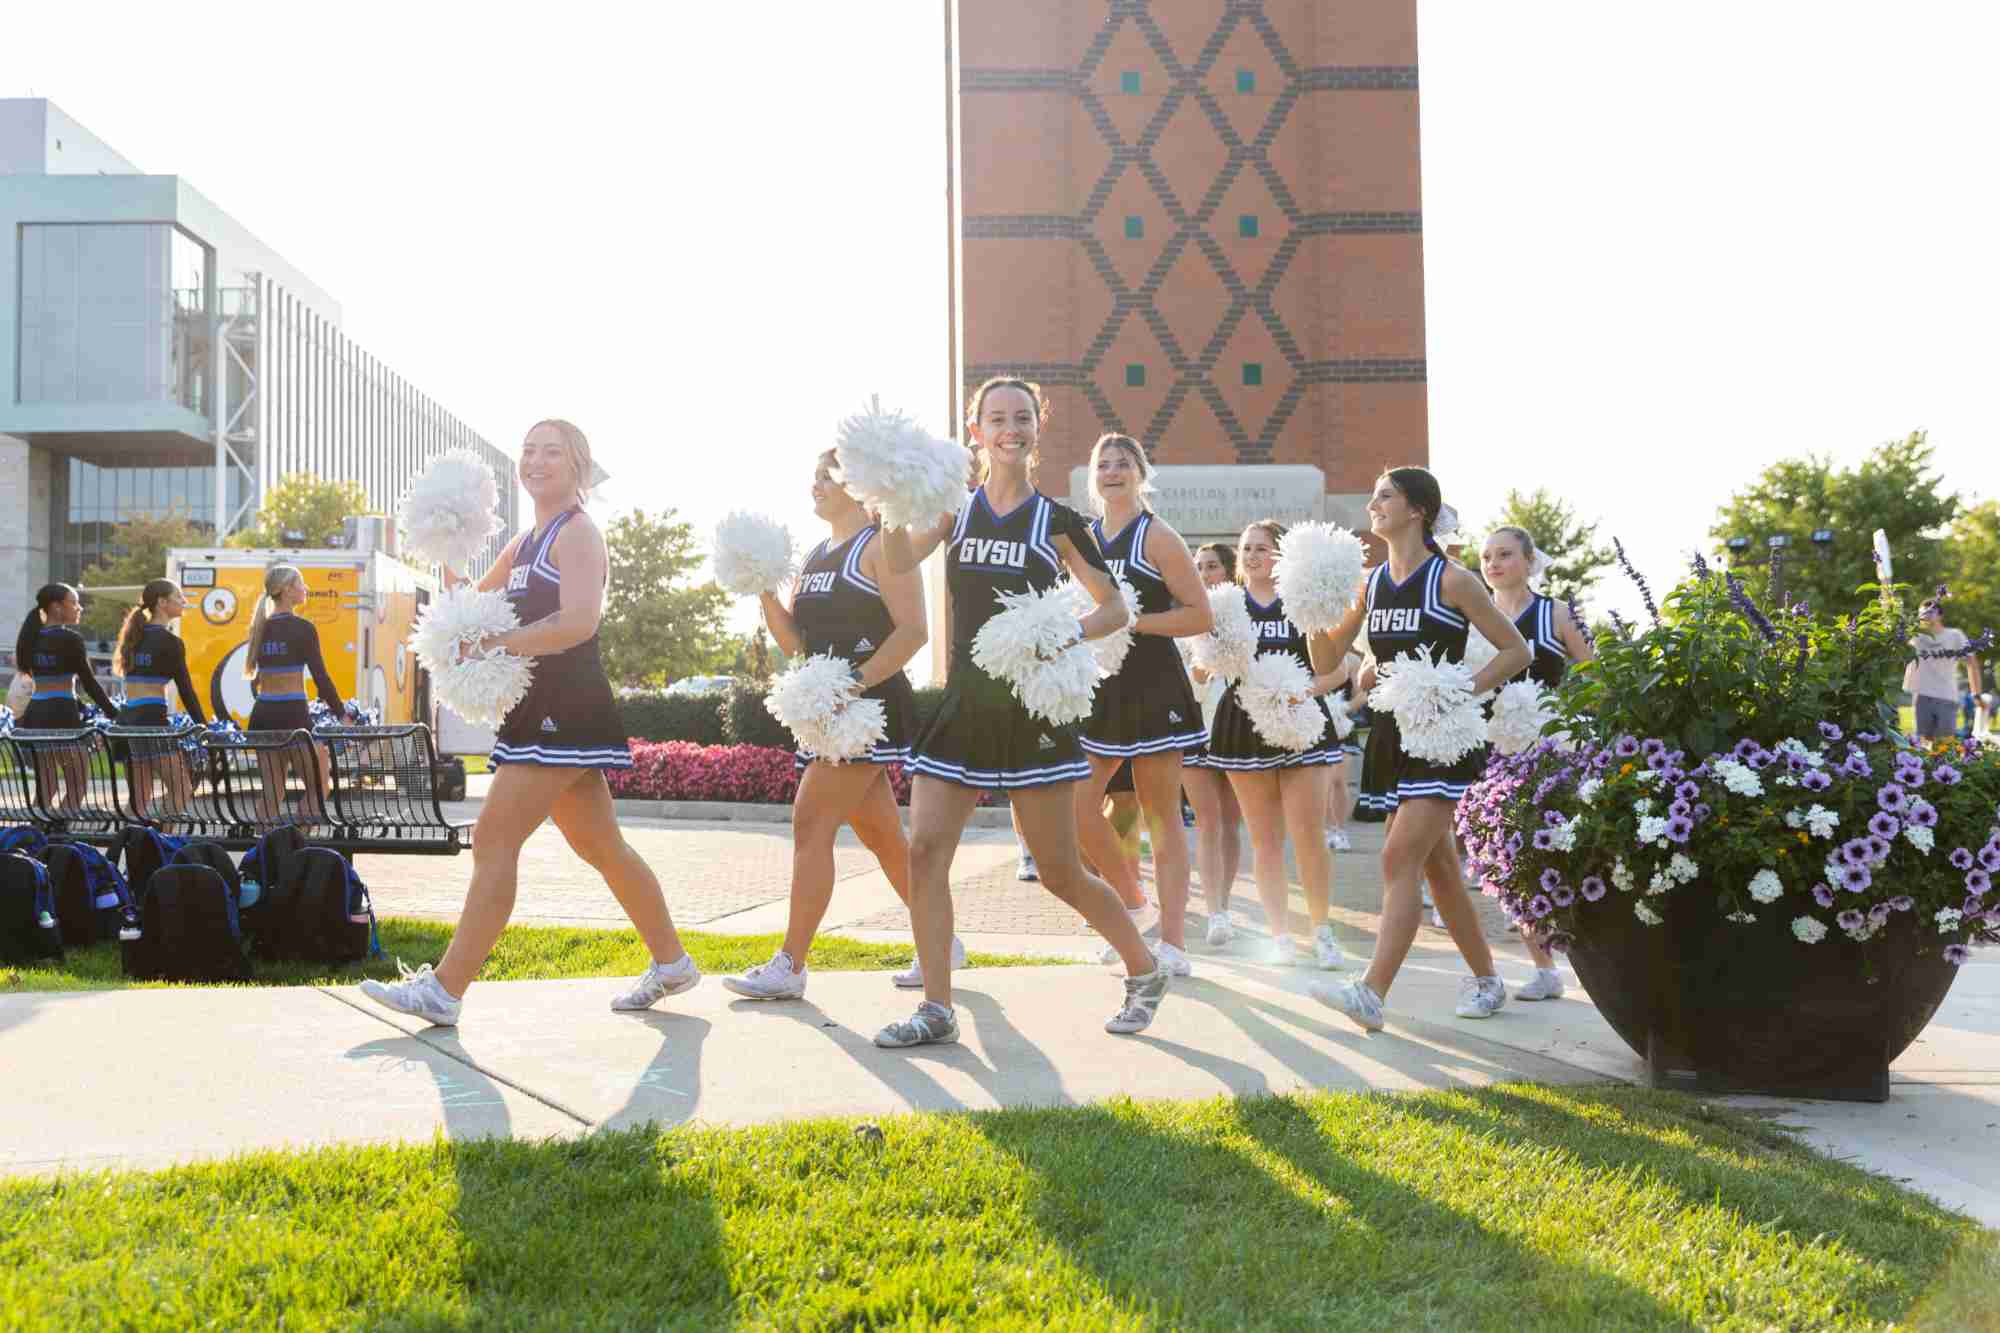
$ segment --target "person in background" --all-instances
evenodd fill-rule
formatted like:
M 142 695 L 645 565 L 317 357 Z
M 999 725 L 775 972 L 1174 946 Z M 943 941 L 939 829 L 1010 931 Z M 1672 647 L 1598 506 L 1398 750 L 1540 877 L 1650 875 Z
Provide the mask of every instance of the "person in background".
M 1196 843 L 1195 860 L 1206 908 L 1206 942 L 1210 948 L 1224 948 L 1233 941 L 1237 924 L 1229 907 L 1232 886 L 1240 871 L 1243 843 L 1242 811 L 1225 773 L 1207 766 L 1205 744 L 1183 759 L 1183 790 L 1195 816 Z M 1196 569 L 1207 589 L 1235 584 L 1237 552 L 1229 544 L 1209 543 L 1195 549 Z M 1199 692 L 1204 729 L 1212 726 L 1216 707 L 1229 684 L 1190 666 L 1190 674 Z
M 1941 739 L 1956 735 L 1956 718 L 1959 708 L 1957 681 L 1960 654 L 1970 643 L 1964 631 L 1945 625 L 1941 599 L 1926 600 L 1919 612 L 1919 630 L 1912 642 L 1917 655 L 1905 671 L 1904 687 L 1912 693 L 1916 734 L 1923 739 Z M 1963 657 L 1973 695 L 1982 690 L 1982 667 L 1976 654 Z

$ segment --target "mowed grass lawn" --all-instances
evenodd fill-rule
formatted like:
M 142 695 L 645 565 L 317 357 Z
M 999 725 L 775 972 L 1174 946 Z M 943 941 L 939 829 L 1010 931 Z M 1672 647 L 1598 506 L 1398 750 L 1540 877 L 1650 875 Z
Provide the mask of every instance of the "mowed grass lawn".
M 647 968 L 648 954 L 635 931 L 519 926 L 507 928 L 481 976 L 481 980 L 531 980 L 636 976 Z M 254 985 L 351 984 L 368 977 L 394 979 L 397 959 L 412 967 L 441 960 L 453 928 L 447 923 L 386 917 L 380 924 L 381 957 L 338 968 L 323 964 L 255 962 Z M 123 976 L 118 945 L 112 943 L 69 952 L 61 964 L 46 966 L 0 965 L 0 992 L 106 989 L 173 983 L 137 983 Z M 684 930 L 682 941 L 705 973 L 732 973 L 769 959 L 783 941 L 780 935 L 722 935 Z M 815 939 L 806 964 L 820 971 L 901 969 L 910 965 L 915 953 L 910 943 L 869 943 L 836 936 Z M 970 966 L 1039 965 L 1051 959 L 973 952 Z
M 1992 1234 L 1884 1181 L 1810 1154 L 1769 1129 L 1668 1092 L 1519 1086 L 1405 1096 L 1337 1094 L 902 1117 L 875 1128 L 828 1120 L 752 1130 L 632 1130 L 572 1141 L 447 1143 L 257 1155 L 212 1166 L 0 1183 L 0 1309 L 9 1328 L 596 1329 L 759 1327 L 1461 1329 L 1988 1327 L 2000 1262 Z

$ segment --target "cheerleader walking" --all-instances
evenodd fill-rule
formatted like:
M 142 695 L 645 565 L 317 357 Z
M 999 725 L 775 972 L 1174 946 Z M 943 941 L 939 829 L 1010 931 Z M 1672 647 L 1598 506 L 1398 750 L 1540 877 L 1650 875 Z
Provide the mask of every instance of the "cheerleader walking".
M 39 588 L 16 637 L 16 670 L 33 678 L 33 692 L 17 723 L 23 729 L 76 730 L 84 725 L 75 691 L 80 687 L 107 717 L 115 712 L 111 701 L 94 674 L 83 639 L 75 628 L 83 614 L 77 588 L 53 582 Z M 79 809 L 87 786 L 86 756 L 81 749 L 71 748 L 56 756 L 37 754 L 37 775 L 43 801 L 48 804 L 60 781 L 59 808 L 66 812 Z
M 295 612 L 311 594 L 299 568 L 279 563 L 266 569 L 263 597 L 257 601 L 247 646 L 244 671 L 256 694 L 246 730 L 282 732 L 311 731 L 311 718 L 305 684 L 309 674 L 321 701 L 339 717 L 344 703 L 324 664 L 317 628 Z M 287 749 L 260 749 L 257 754 L 263 785 L 262 813 L 265 819 L 275 819 L 283 808 L 289 774 L 297 769 L 301 758 Z M 309 820 L 322 817 L 321 800 L 328 784 L 329 762 L 325 747 L 315 740 L 311 744 L 318 782 L 299 774 L 305 788 L 303 811 Z
M 806 992 L 808 950 L 830 904 L 835 876 L 834 845 L 840 826 L 848 824 L 877 860 L 898 897 L 908 904 L 909 852 L 887 766 L 905 761 L 915 718 L 915 694 L 903 668 L 927 640 L 923 593 L 917 574 L 890 572 L 869 514 L 832 479 L 833 451 L 820 455 L 811 490 L 815 514 L 828 524 L 830 534 L 812 550 L 794 584 L 789 605 L 771 590 L 760 595 L 765 622 L 782 651 L 792 657 L 832 654 L 854 664 L 862 697 L 882 702 L 886 734 L 866 754 L 848 762 L 831 762 L 801 750 L 794 761 L 802 771 L 792 816 L 794 851 L 788 924 L 782 945 L 770 960 L 721 982 L 729 991 L 753 999 L 796 999 Z M 895 985 L 912 988 L 923 985 L 920 966 L 894 976 Z M 953 940 L 958 963 L 963 949 Z
M 1190 666 L 1191 677 L 1200 691 L 1204 744 L 1183 757 L 1183 786 L 1195 815 L 1196 843 L 1195 860 L 1201 883 L 1206 911 L 1206 942 L 1210 948 L 1225 948 L 1234 938 L 1236 924 L 1229 906 L 1232 886 L 1240 870 L 1242 851 L 1242 811 L 1224 773 L 1207 766 L 1206 735 L 1212 726 L 1215 711 L 1229 683 Z M 1195 566 L 1206 590 L 1236 583 L 1235 549 L 1225 544 L 1205 544 L 1195 551 Z
M 945 560 L 953 647 L 945 695 L 913 746 L 911 911 L 926 998 L 910 1018 L 883 1028 L 875 1044 L 893 1049 L 958 1039 L 951 989 L 952 906 L 948 876 L 957 845 L 982 789 L 1006 789 L 1044 887 L 1081 914 L 1117 950 L 1128 971 L 1123 1004 L 1104 1026 L 1112 1033 L 1136 1033 L 1151 1024 L 1169 981 L 1109 885 L 1083 868 L 1078 851 L 1073 786 L 1091 773 L 1072 726 L 1054 725 L 1029 713 L 1006 684 L 984 672 L 972 658 L 973 639 L 999 608 L 996 593 L 1051 589 L 1068 572 L 1097 604 L 1078 624 L 1078 639 L 1097 639 L 1125 625 L 1127 615 L 1090 530 L 1080 515 L 1036 490 L 1030 475 L 1048 406 L 1038 386 L 1019 378 L 1001 377 L 982 383 L 969 404 L 968 425 L 982 461 L 980 483 L 958 515 L 923 531 L 889 529 L 882 537 L 892 570 L 913 572 L 928 553 L 948 542 Z
M 615 1011 L 639 1011 L 697 984 L 701 973 L 680 943 L 656 876 L 621 834 L 604 771 L 632 766 L 596 640 L 609 576 L 605 539 L 582 507 L 593 472 L 589 444 L 581 431 L 564 420 L 545 420 L 527 432 L 517 473 L 536 510 L 536 526 L 512 540 L 477 585 L 482 591 L 504 590 L 522 625 L 476 644 L 479 653 L 499 649 L 536 660 L 530 689 L 503 721 L 491 757 L 496 770 L 474 831 L 472 880 L 457 928 L 436 970 L 426 964 L 393 983 L 363 981 L 361 990 L 381 1005 L 445 1026 L 457 1023 L 464 994 L 494 947 L 514 908 L 520 848 L 545 819 L 552 819 L 573 851 L 601 875 L 646 944 L 653 960 L 637 981 L 610 1002 Z M 446 579 L 455 586 L 465 581 L 447 569 Z
M 1259 654 L 1275 652 L 1293 655 L 1313 675 L 1308 692 L 1322 716 L 1322 735 L 1303 751 L 1289 751 L 1270 744 L 1258 735 L 1232 684 L 1216 707 L 1204 763 L 1227 774 L 1250 832 L 1254 876 L 1272 939 L 1270 963 L 1292 967 L 1298 955 L 1290 929 L 1285 847 L 1289 838 L 1306 896 L 1315 962 L 1322 970 L 1343 967 L 1344 959 L 1330 923 L 1332 864 L 1324 833 L 1330 771 L 1343 757 L 1325 696 L 1345 683 L 1341 652 L 1330 652 L 1327 635 L 1307 636 L 1286 617 L 1273 572 L 1286 527 L 1270 519 L 1247 526 L 1237 544 L 1238 566 L 1246 607 L 1258 637 Z
M 1436 908 L 1472 972 L 1462 983 L 1456 1014 L 1468 1018 L 1488 1018 L 1505 1003 L 1506 993 L 1466 888 L 1451 826 L 1455 805 L 1485 763 L 1483 746 L 1450 765 L 1419 759 L 1403 751 L 1394 714 L 1379 712 L 1373 726 L 1383 729 L 1396 780 L 1390 798 L 1394 814 L 1383 849 L 1384 905 L 1375 954 L 1364 978 L 1336 985 L 1314 983 L 1309 992 L 1369 1031 L 1383 1027 L 1383 1002 L 1415 938 L 1420 918 L 1419 883 L 1427 876 Z M 1372 529 L 1387 544 L 1388 556 L 1366 579 L 1364 596 L 1332 634 L 1336 649 L 1344 653 L 1364 627 L 1378 663 L 1389 664 L 1426 646 L 1435 660 L 1463 661 L 1468 630 L 1476 627 L 1499 651 L 1475 676 L 1473 693 L 1486 694 L 1529 665 L 1530 654 L 1518 631 L 1487 595 L 1476 575 L 1447 561 L 1432 535 L 1443 504 L 1437 481 L 1425 468 L 1401 467 L 1382 474 L 1367 505 Z
M 1504 526 L 1490 535 L 1482 551 L 1482 571 L 1499 611 L 1510 619 L 1533 655 L 1528 668 L 1514 679 L 1530 679 L 1547 689 L 1558 687 L 1570 662 L 1590 661 L 1595 652 L 1565 606 L 1532 589 L 1544 562 L 1530 533 L 1518 526 Z M 1538 1001 L 1562 996 L 1565 987 L 1552 954 L 1524 930 L 1523 936 L 1536 967 L 1536 976 L 1513 993 L 1517 1000 Z
M 185 646 L 173 629 L 187 606 L 180 586 L 170 579 L 156 579 L 143 585 L 140 602 L 129 611 L 119 633 L 113 668 L 124 680 L 126 703 L 116 717 L 117 726 L 160 728 L 168 726 L 169 708 L 166 691 L 170 685 L 176 689 L 183 708 L 197 724 L 206 724 L 205 712 L 187 671 Z M 184 809 L 191 789 L 191 774 L 185 759 L 177 752 L 171 755 L 130 760 L 135 812 L 146 816 L 155 783 L 166 787 L 166 809 Z
M 1160 913 L 1159 961 L 1175 976 L 1191 975 L 1184 935 L 1190 873 L 1185 831 L 1180 819 L 1183 755 L 1206 742 L 1199 706 L 1174 639 L 1208 632 L 1214 620 L 1201 580 L 1180 536 L 1146 505 L 1153 470 L 1140 443 L 1128 436 L 1108 433 L 1097 440 L 1090 457 L 1090 498 L 1099 515 L 1090 529 L 1112 574 L 1133 586 L 1138 607 L 1132 644 L 1117 674 L 1101 682 L 1078 738 L 1091 770 L 1074 792 L 1079 847 L 1127 904 L 1145 905 L 1136 868 L 1102 809 L 1107 789 L 1122 766 L 1129 765 L 1132 786 L 1149 827 Z M 1115 958 L 1115 946 L 1107 946 L 1106 963 Z

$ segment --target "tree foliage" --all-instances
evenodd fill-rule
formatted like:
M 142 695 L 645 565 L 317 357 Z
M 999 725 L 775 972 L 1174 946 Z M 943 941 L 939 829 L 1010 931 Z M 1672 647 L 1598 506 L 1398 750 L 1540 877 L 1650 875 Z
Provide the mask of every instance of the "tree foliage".
M 1710 531 L 1713 555 L 1728 562 L 1758 600 L 1771 601 L 1769 536 L 1782 535 L 1790 539 L 1781 559 L 1785 601 L 1805 600 L 1816 613 L 1844 616 L 1866 600 L 1855 589 L 1876 582 L 1871 533 L 1883 529 L 1892 548 L 1895 580 L 1925 591 L 1946 577 L 1949 561 L 1942 537 L 1960 509 L 1957 496 L 1942 490 L 1942 478 L 1932 469 L 1932 451 L 1922 430 L 1879 446 L 1855 468 L 1837 468 L 1830 458 L 1815 456 L 1777 461 L 1722 506 Z M 1832 529 L 1832 544 L 1820 549 L 1809 540 L 1815 529 Z M 1748 537 L 1751 548 L 1740 555 L 1727 550 L 1729 538 Z
M 614 684 L 630 686 L 661 685 L 683 676 L 714 672 L 729 666 L 736 648 L 724 626 L 731 597 L 712 582 L 693 584 L 691 576 L 706 558 L 696 543 L 691 523 L 674 518 L 675 511 L 669 508 L 652 517 L 637 510 L 612 520 L 605 532 L 612 573 L 599 635 L 607 674 Z
M 227 545 L 240 548 L 327 547 L 342 537 L 344 519 L 370 512 L 366 492 L 355 482 L 326 480 L 307 474 L 289 474 L 266 492 L 253 523 L 228 537 Z
M 2000 502 L 1989 500 L 1959 511 L 1945 542 L 1946 572 L 1944 580 L 1949 586 L 1951 596 L 1945 607 L 1946 622 L 1974 636 L 1990 628 L 2000 633 Z
M 1581 598 L 1590 591 L 1614 561 L 1612 548 L 1597 540 L 1598 522 L 1585 522 L 1569 503 L 1542 486 L 1526 493 L 1510 488 L 1498 516 L 1484 529 L 1488 535 L 1502 526 L 1520 527 L 1532 535 L 1538 550 L 1550 558 L 1542 590 L 1559 601 L 1572 594 Z M 1469 567 L 1477 571 L 1482 546 L 1467 547 L 1463 556 Z
M 113 539 L 113 553 L 83 570 L 80 581 L 85 589 L 128 588 L 132 591 L 86 593 L 87 604 L 80 630 L 87 639 L 113 639 L 130 607 L 139 601 L 138 586 L 167 575 L 167 551 L 171 548 L 209 545 L 210 532 L 193 524 L 183 512 L 157 516 L 136 516 L 117 525 Z

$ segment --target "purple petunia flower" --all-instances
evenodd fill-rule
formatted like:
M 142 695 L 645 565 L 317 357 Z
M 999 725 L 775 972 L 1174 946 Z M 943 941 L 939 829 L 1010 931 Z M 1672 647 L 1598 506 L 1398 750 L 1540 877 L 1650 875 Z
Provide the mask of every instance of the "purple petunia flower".
M 1943 955 L 1946 961 L 1954 965 L 1962 965 L 1968 962 L 1971 956 L 1970 949 L 1965 945 L 1958 942 L 1944 946 Z
M 1940 764 L 1932 772 L 1931 777 L 1943 786 L 1954 786 L 1962 781 L 1962 775 L 1959 770 L 1948 764 Z
M 1560 826 L 1564 821 L 1562 814 L 1556 810 L 1546 810 L 1543 815 L 1543 822 L 1545 826 L 1552 827 Z
M 1872 875 L 1867 866 L 1850 864 L 1843 869 L 1840 876 L 1840 887 L 1851 893 L 1860 893 L 1866 891 L 1872 883 Z
M 1918 802 L 1913 804 L 1908 816 L 1908 822 L 1922 828 L 1933 828 L 1937 825 L 1939 817 L 1935 807 L 1925 802 Z
M 1694 807 L 1693 814 L 1697 822 L 1706 821 L 1712 812 L 1710 805 L 1699 802 Z
M 1554 910 L 1551 900 L 1545 895 L 1537 894 L 1528 903 L 1528 911 L 1531 917 L 1535 919 L 1544 918 Z
M 1811 892 L 1814 899 L 1820 906 L 1828 908 L 1832 907 L 1836 901 L 1834 892 L 1829 886 L 1823 883 L 1813 885 Z
M 1644 762 L 1651 771 L 1662 772 L 1669 766 L 1665 754 L 1655 754 L 1645 758 Z
M 1881 810 L 1892 814 L 1900 812 L 1908 804 L 1904 788 L 1894 782 L 1890 782 L 1878 789 L 1876 798 L 1878 806 Z
M 1952 850 L 1947 858 L 1953 867 L 1962 871 L 1971 869 L 1974 863 L 1973 855 L 1967 848 L 1957 847 Z
M 1754 739 L 1746 737 L 1737 742 L 1730 753 L 1740 761 L 1745 761 L 1760 748 Z
M 1887 922 L 1891 914 L 1891 909 L 1888 903 L 1877 903 L 1868 910 L 1868 917 L 1871 923 L 1878 926 Z
M 1508 853 L 1517 855 L 1525 844 L 1525 840 L 1520 832 L 1514 832 L 1508 838 L 1505 845 Z
M 1847 865 L 1864 865 L 1870 860 L 1870 848 L 1867 839 L 1857 837 L 1841 845 L 1838 853 L 1841 860 Z
M 1837 924 L 1845 931 L 1851 933 L 1858 930 L 1866 924 L 1866 918 L 1859 910 L 1849 909 L 1839 913 L 1836 918 Z
M 1620 758 L 1629 758 L 1639 753 L 1640 747 L 1638 740 L 1630 735 L 1620 735 L 1613 744 L 1613 753 Z
M 1666 767 L 1660 770 L 1664 781 L 1671 784 L 1678 784 L 1683 782 L 1687 776 L 1684 769 L 1672 762 L 1672 756 L 1668 756 L 1669 761 Z
M 1986 907 L 1980 896 L 1967 896 L 1961 905 L 1960 911 L 1963 916 L 1969 918 L 1976 918 L 1981 915 Z
M 1909 789 L 1914 790 L 1922 787 L 1926 779 L 1924 769 L 1919 765 L 1899 769 L 1895 775 L 1895 781 Z
M 1841 740 L 1843 734 L 1840 727 L 1830 722 L 1821 721 L 1818 725 L 1819 732 L 1826 741 L 1835 742 Z
M 1669 817 L 1664 831 L 1667 837 L 1675 843 L 1686 843 L 1694 828 L 1693 822 L 1686 814 L 1677 814 Z
M 1974 869 L 1967 872 L 1965 876 L 1966 889 L 1969 894 L 1976 897 L 1982 896 L 1991 889 L 1992 881 L 1989 872 L 1983 869 Z
M 1875 864 L 1879 864 L 1886 860 L 1892 849 L 1892 844 L 1887 840 L 1871 834 L 1866 840 L 1868 842 L 1871 862 Z
M 1536 851 L 1549 851 L 1554 849 L 1556 838 L 1554 830 L 1547 828 L 1534 830 L 1531 843 Z
M 1540 887 L 1547 893 L 1563 883 L 1562 877 L 1559 871 L 1553 867 L 1548 867 L 1542 873 L 1539 880 Z
M 1832 786 L 1832 778 L 1821 770 L 1811 770 L 1801 776 L 1800 781 L 1801 786 L 1808 791 L 1817 792 L 1823 791 Z
M 1668 806 L 1668 816 L 1691 816 L 1693 808 L 1689 801 L 1682 799 L 1677 799 Z
M 1586 901 L 1595 902 L 1603 898 L 1606 893 L 1606 883 L 1601 877 L 1593 875 L 1584 878 L 1581 883 L 1580 888 L 1581 895 Z
M 1675 786 L 1674 793 L 1678 799 L 1691 802 L 1700 796 L 1700 788 L 1698 784 L 1691 781 L 1684 781 Z
M 1909 912 L 1915 907 L 1915 899 L 1908 895 L 1900 895 L 1895 898 L 1891 899 L 1887 905 L 1894 910 L 1900 912 Z
M 2000 847 L 1995 847 L 1991 842 L 1982 847 L 1976 855 L 1979 863 L 1982 868 L 1990 872 L 2000 872 Z
M 1875 744 L 1880 742 L 1882 738 L 1881 734 L 1870 731 L 1859 731 L 1855 734 L 1859 740 L 1866 744 Z
M 1901 822 L 1890 814 L 1879 812 L 1870 817 L 1868 828 L 1873 835 L 1886 839 L 1894 838 L 1901 830 Z
M 1664 756 L 1667 752 L 1667 746 L 1663 740 L 1656 738 L 1649 738 L 1642 743 L 1641 750 L 1649 759 L 1655 756 Z
M 1550 896 L 1557 907 L 1567 907 L 1573 904 L 1576 896 L 1575 891 L 1564 885 L 1558 885 L 1549 891 Z
M 1591 767 L 1596 770 L 1601 771 L 1608 769 L 1613 761 L 1613 755 L 1608 751 L 1602 751 L 1595 755 L 1590 762 Z
M 1857 751 L 1848 756 L 1839 766 L 1838 771 L 1845 776 L 1854 777 L 1872 776 L 1872 767 L 1864 754 Z

